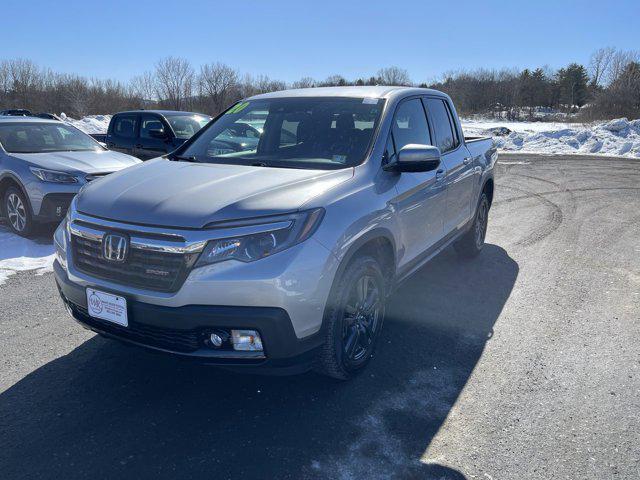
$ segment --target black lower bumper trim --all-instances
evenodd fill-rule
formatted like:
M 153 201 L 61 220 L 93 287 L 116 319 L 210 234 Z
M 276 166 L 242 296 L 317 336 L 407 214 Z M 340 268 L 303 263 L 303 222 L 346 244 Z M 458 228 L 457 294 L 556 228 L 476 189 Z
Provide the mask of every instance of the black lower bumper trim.
M 40 221 L 60 221 L 66 214 L 71 202 L 75 196 L 75 193 L 51 193 L 45 195 L 42 201 L 40 211 L 37 217 Z
M 54 264 L 55 277 L 62 298 L 76 321 L 91 330 L 106 336 L 159 352 L 167 353 L 208 364 L 274 373 L 297 373 L 309 369 L 321 344 L 321 335 L 317 334 L 303 339 L 297 338 L 289 317 L 284 309 L 269 307 L 216 306 L 192 305 L 180 307 L 167 307 L 149 304 L 127 299 L 129 327 L 124 327 L 88 316 L 85 288 L 70 281 L 64 270 L 56 260 Z M 212 329 L 232 329 L 256 329 L 260 334 L 264 347 L 264 356 L 251 352 L 220 351 L 208 347 L 205 341 Z M 108 291 L 100 286 L 99 290 Z

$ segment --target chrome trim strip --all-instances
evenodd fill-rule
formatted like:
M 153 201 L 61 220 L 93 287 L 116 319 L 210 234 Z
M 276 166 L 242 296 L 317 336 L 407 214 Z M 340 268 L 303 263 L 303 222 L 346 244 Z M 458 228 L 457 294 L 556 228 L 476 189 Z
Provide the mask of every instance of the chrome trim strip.
M 290 220 L 218 229 L 189 230 L 167 229 L 156 227 L 149 227 L 129 224 L 100 219 L 79 213 L 73 209 L 69 213 L 70 219 L 68 226 L 70 233 L 88 239 L 101 242 L 104 235 L 107 231 L 116 230 L 125 232 L 129 235 L 132 248 L 150 251 L 181 254 L 198 253 L 202 251 L 208 241 L 268 232 L 288 228 L 294 223 Z M 152 235 L 161 238 L 149 238 L 144 235 Z

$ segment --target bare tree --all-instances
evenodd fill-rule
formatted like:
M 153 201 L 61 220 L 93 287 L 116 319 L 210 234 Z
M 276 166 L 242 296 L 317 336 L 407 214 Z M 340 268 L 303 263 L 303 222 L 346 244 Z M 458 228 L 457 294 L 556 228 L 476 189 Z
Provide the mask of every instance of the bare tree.
M 402 86 L 407 85 L 411 85 L 411 81 L 408 74 L 407 70 L 395 66 L 390 67 L 382 68 L 377 73 L 378 80 L 381 85 L 397 85 Z
M 39 69 L 32 61 L 24 59 L 9 60 L 8 66 L 9 70 L 9 77 L 12 84 L 12 88 L 17 101 L 27 106 L 34 98 L 34 92 L 37 88 L 37 83 L 39 79 Z
M 147 71 L 141 75 L 133 77 L 129 85 L 130 94 L 140 99 L 142 104 L 149 102 L 154 102 L 158 100 L 158 90 L 157 80 L 154 74 Z
M 65 80 L 66 100 L 69 107 L 69 113 L 75 117 L 85 117 L 89 112 L 90 94 L 86 79 L 80 77 L 70 76 Z
M 338 74 L 333 74 L 335 75 L 331 75 L 324 80 L 320 85 L 323 86 L 345 86 L 349 84 L 349 83 L 343 76 Z
M 313 78 L 309 77 L 304 77 L 292 83 L 292 88 L 310 88 L 314 87 L 318 84 L 317 83 Z
M 640 61 L 640 52 L 636 51 L 616 51 L 612 56 L 606 82 L 611 83 L 615 82 L 626 69 L 629 64 L 631 63 Z
M 614 47 L 607 47 L 605 48 L 601 48 L 592 53 L 589 64 L 589 73 L 593 85 L 597 87 L 600 86 L 608 74 L 615 51 Z
M 172 108 L 179 110 L 186 107 L 187 100 L 193 96 L 194 78 L 194 71 L 187 59 L 169 56 L 162 59 L 157 63 L 155 72 L 157 80 L 158 95 L 160 99 L 165 101 Z
M 4 103 L 8 101 L 12 88 L 10 79 L 9 66 L 7 61 L 2 61 L 0 64 L 0 102 Z
M 212 63 L 201 66 L 200 74 L 198 78 L 199 91 L 210 113 L 216 114 L 222 111 L 225 107 L 237 99 L 232 97 L 238 86 L 238 75 L 237 71 L 226 65 L 221 63 Z

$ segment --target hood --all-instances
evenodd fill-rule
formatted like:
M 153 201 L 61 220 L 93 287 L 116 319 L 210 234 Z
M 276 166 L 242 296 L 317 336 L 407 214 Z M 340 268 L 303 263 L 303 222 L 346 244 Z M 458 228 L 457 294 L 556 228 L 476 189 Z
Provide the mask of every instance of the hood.
M 8 153 L 13 157 L 18 158 L 40 168 L 70 172 L 93 173 L 104 173 L 117 171 L 140 162 L 137 158 L 122 153 L 104 150 L 106 151 L 51 152 L 23 154 L 25 153 Z
M 258 167 L 238 165 L 203 164 L 156 159 L 108 176 L 83 188 L 77 199 L 77 210 L 83 213 L 122 222 L 179 228 L 201 228 L 210 223 L 214 222 L 293 212 L 314 197 L 323 193 L 353 176 L 353 168 L 332 171 Z

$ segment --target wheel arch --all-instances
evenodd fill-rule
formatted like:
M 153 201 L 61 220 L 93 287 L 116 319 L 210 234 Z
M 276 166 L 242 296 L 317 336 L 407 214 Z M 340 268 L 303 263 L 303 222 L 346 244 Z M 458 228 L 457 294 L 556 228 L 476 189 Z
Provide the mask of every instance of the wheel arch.
M 4 209 L 4 199 L 7 189 L 13 186 L 19 189 L 22 193 L 26 200 L 29 209 L 33 216 L 33 208 L 31 204 L 31 200 L 24 186 L 17 176 L 11 173 L 4 173 L 0 175 L 0 200 L 2 203 L 2 209 Z
M 494 181 L 493 177 L 488 177 L 485 181 L 482 187 L 481 192 L 486 192 L 489 202 L 490 207 L 492 204 L 493 199 L 494 195 Z
M 354 259 L 361 255 L 368 254 L 378 260 L 386 280 L 393 283 L 396 275 L 396 244 L 393 235 L 388 229 L 382 228 L 377 228 L 366 233 L 361 236 L 351 245 L 342 259 L 337 270 L 334 280 L 334 286 L 343 274 L 345 270 Z

